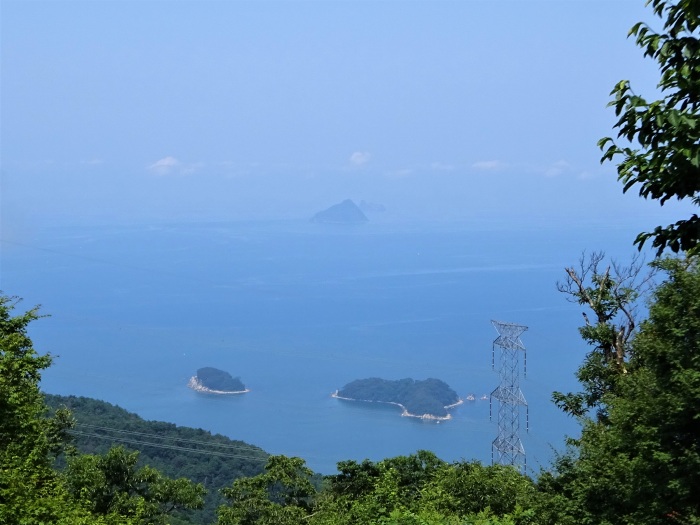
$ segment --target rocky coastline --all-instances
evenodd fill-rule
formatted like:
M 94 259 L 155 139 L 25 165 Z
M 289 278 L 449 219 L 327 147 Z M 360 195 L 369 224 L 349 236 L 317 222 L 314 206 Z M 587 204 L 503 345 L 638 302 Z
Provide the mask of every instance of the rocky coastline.
M 435 421 L 439 422 L 449 420 L 453 417 L 450 413 L 445 416 L 438 416 L 431 414 L 413 414 L 409 412 L 404 405 L 396 402 L 382 401 L 378 401 L 358 399 L 340 396 L 338 389 L 335 392 L 331 394 L 331 397 L 338 399 L 350 401 L 356 401 L 372 403 L 378 403 L 395 405 L 402 409 L 401 417 L 410 417 L 417 418 L 422 420 Z M 461 405 L 464 401 L 460 399 L 455 403 L 444 407 L 445 409 L 449 409 Z
M 244 394 L 250 392 L 250 389 L 246 389 L 238 391 L 227 391 L 215 390 L 208 388 L 202 384 L 200 380 L 195 376 L 190 378 L 187 386 L 192 389 L 196 391 L 201 393 L 221 395 L 227 395 Z

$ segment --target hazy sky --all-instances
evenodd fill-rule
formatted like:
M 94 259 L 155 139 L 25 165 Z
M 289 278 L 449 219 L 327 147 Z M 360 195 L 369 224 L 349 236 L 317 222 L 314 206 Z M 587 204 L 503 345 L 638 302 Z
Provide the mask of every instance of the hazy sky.
M 346 198 L 385 204 L 390 219 L 430 220 L 511 217 L 517 221 L 625 220 L 632 214 L 660 217 L 657 203 L 645 203 L 633 194 L 622 196 L 612 164 L 600 165 L 596 140 L 611 133 L 615 115 L 606 105 L 614 83 L 629 78 L 639 94 L 652 94 L 658 77 L 656 66 L 625 35 L 639 19 L 660 26 L 642 0 L 396 1 L 58 1 L 2 0 L 2 230 L 26 223 L 52 223 L 77 220 L 107 222 L 193 219 L 302 218 Z

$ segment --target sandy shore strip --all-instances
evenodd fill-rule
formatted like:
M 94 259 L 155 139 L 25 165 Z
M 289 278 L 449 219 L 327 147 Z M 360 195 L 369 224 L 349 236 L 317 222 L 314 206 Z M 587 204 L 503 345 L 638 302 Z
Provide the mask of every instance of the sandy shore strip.
M 452 417 L 451 413 L 446 416 L 437 416 L 430 414 L 419 415 L 410 413 L 402 404 L 394 402 L 390 402 L 366 400 L 361 400 L 340 396 L 338 390 L 331 394 L 331 397 L 338 399 L 350 401 L 356 401 L 374 403 L 378 403 L 396 405 L 402 409 L 401 417 L 412 417 L 424 420 L 430 420 L 441 421 L 450 420 Z M 455 403 L 444 407 L 446 410 L 457 406 L 464 402 L 461 398 Z
M 210 389 L 206 387 L 200 382 L 196 376 L 190 378 L 187 386 L 192 389 L 198 392 L 210 394 L 223 395 L 240 394 L 244 394 L 250 392 L 250 389 L 247 389 L 239 391 L 223 391 Z

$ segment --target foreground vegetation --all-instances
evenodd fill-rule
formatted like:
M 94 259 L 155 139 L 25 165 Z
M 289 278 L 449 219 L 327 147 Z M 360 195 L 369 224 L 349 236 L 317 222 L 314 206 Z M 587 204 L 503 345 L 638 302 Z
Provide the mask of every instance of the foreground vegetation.
M 260 448 L 200 429 L 177 426 L 171 423 L 144 420 L 137 415 L 105 402 L 83 397 L 46 395 L 45 399 L 51 414 L 62 408 L 69 409 L 74 419 L 74 424 L 70 431 L 71 443 L 81 454 L 104 455 L 113 447 L 119 445 L 131 450 L 140 451 L 136 467 L 151 466 L 171 478 L 183 477 L 203 486 L 206 491 L 202 508 L 177 513 L 178 517 L 196 523 L 212 523 L 215 519 L 216 509 L 225 502 L 220 490 L 239 478 L 262 474 L 269 455 Z M 61 455 L 55 465 L 60 470 L 64 469 L 70 457 L 70 449 L 68 454 Z

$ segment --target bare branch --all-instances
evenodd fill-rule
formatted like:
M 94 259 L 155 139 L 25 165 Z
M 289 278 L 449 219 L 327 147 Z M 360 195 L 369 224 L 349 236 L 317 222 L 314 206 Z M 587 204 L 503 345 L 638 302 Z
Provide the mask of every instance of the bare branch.
M 566 278 L 564 282 L 557 282 L 557 289 L 566 295 L 567 300 L 587 307 L 594 316 L 590 318 L 586 311 L 582 312 L 585 324 L 579 328 L 582 337 L 592 348 L 577 375 L 584 386 L 585 392 L 560 397 L 559 404 L 572 413 L 579 413 L 593 407 L 597 407 L 604 412 L 603 395 L 614 389 L 616 377 L 627 372 L 626 366 L 631 339 L 637 326 L 636 306 L 639 299 L 649 291 L 654 273 L 653 269 L 646 274 L 642 271 L 646 266 L 639 254 L 633 256 L 629 265 L 625 266 L 613 260 L 603 268 L 604 252 L 593 252 L 588 256 L 584 253 L 580 256 L 578 268 L 565 267 Z

